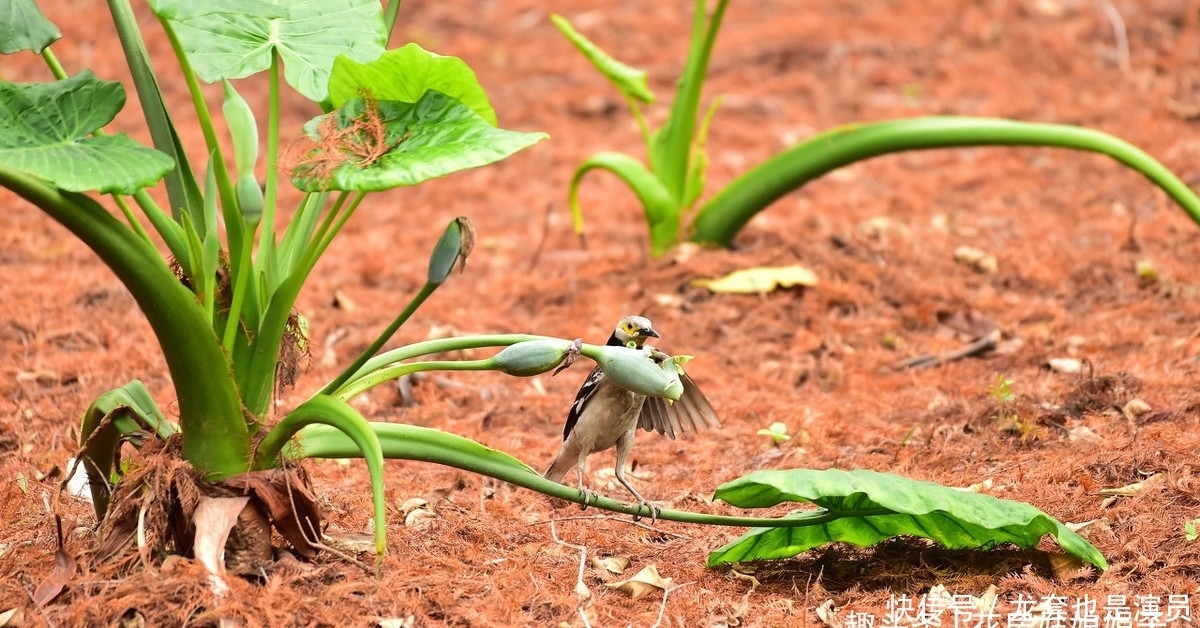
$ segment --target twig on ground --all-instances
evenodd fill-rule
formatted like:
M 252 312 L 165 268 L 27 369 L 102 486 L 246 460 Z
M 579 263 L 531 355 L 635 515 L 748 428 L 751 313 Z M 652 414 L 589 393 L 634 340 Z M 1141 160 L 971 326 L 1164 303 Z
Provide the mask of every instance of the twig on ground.
M 1108 20 L 1113 30 L 1115 42 L 1117 65 L 1123 71 L 1128 71 L 1131 66 L 1129 47 L 1125 24 L 1119 12 L 1110 0 L 1094 0 Z
M 550 520 L 550 528 L 552 539 L 557 544 L 580 551 L 580 559 L 575 590 L 578 599 L 577 610 L 586 628 L 592 627 L 586 611 L 591 601 L 591 592 L 583 581 L 586 565 L 586 546 L 576 545 L 562 540 L 558 537 L 554 520 Z
M 319 550 L 326 551 L 344 560 L 361 568 L 370 574 L 375 575 L 375 570 L 356 558 L 342 551 L 323 543 L 321 534 L 312 527 L 312 522 L 306 519 L 302 519 L 297 512 L 290 482 L 290 476 L 287 472 L 286 462 L 282 467 L 284 471 L 284 478 L 293 517 L 299 526 L 301 532 L 310 545 Z M 306 531 L 304 523 L 309 525 Z
M 669 593 L 683 587 L 695 584 L 695 582 L 687 582 L 665 589 L 664 589 L 658 616 L 655 623 L 650 628 L 657 628 L 661 625 L 665 612 L 666 603 Z
M 935 355 L 926 354 L 899 361 L 892 366 L 894 370 L 903 370 L 911 368 L 927 368 L 969 357 L 976 357 L 995 349 L 999 340 L 1000 334 L 997 330 L 960 349 Z

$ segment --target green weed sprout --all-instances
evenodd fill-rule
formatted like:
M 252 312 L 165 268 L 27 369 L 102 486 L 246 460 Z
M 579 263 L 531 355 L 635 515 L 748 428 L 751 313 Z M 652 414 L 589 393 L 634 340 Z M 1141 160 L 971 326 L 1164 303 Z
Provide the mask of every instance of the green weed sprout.
M 1034 123 L 998 118 L 959 116 L 929 116 L 849 124 L 820 133 L 744 172 L 696 208 L 696 204 L 704 189 L 707 133 L 720 101 L 715 100 L 698 123 L 699 103 L 714 43 L 729 0 L 718 0 L 711 14 L 706 13 L 706 0 L 696 0 L 689 50 L 670 111 L 661 129 L 649 130 L 640 106 L 655 102 L 655 96 L 646 84 L 646 73 L 618 62 L 573 28 L 564 17 L 552 16 L 553 23 L 624 96 L 641 130 L 647 154 L 647 164 L 625 153 L 606 151 L 590 156 L 576 169 L 567 193 L 576 233 L 584 235 L 584 220 L 577 193 L 582 180 L 592 170 L 606 170 L 621 179 L 639 199 L 648 225 L 650 253 L 660 255 L 684 238 L 703 245 L 728 246 L 751 218 L 783 196 L 832 171 L 874 157 L 904 151 L 960 147 L 1005 146 L 1057 147 L 1104 154 L 1141 173 L 1170 196 L 1194 221 L 1200 224 L 1200 199 L 1182 180 L 1148 154 L 1126 141 L 1099 131 L 1073 125 Z
M 770 438 L 773 445 L 777 446 L 791 439 L 786 424 L 779 422 L 772 422 L 768 428 L 759 429 L 756 434 L 760 436 L 766 436 Z

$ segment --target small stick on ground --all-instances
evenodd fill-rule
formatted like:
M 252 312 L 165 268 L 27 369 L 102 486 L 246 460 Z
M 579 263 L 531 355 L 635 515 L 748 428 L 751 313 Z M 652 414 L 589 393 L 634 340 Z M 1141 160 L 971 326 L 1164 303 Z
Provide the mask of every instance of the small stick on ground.
M 683 587 L 695 584 L 695 582 L 687 582 L 669 588 L 664 590 L 661 602 L 658 616 L 655 623 L 650 628 L 658 628 L 661 624 L 664 617 L 666 604 L 669 593 Z
M 587 608 L 591 600 L 591 594 L 583 580 L 586 566 L 586 547 L 581 545 L 575 545 L 562 540 L 558 537 L 554 520 L 550 520 L 550 529 L 552 537 L 555 543 L 579 551 L 580 555 L 579 567 L 575 589 L 578 599 L 577 610 L 586 628 L 592 628 L 587 615 Z
M 999 340 L 1000 334 L 997 330 L 961 349 L 936 355 L 925 354 L 897 362 L 892 367 L 896 370 L 903 370 L 911 368 L 927 368 L 969 357 L 975 357 L 986 353 L 995 349 Z

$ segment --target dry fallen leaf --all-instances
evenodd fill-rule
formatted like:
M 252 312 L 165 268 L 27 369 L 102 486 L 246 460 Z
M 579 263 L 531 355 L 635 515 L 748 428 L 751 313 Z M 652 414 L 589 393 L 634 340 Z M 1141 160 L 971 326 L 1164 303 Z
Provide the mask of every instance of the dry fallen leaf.
M 1120 487 L 1108 489 L 1100 489 L 1098 494 L 1109 496 L 1134 496 L 1140 493 L 1158 477 L 1158 474 L 1153 474 L 1142 481 Z
M 812 287 L 818 284 L 818 278 L 814 272 L 800 265 L 794 265 L 783 267 L 759 267 L 735 271 L 717 279 L 694 279 L 692 285 L 706 288 L 715 293 L 753 294 L 771 292 L 780 287 L 785 288 L 796 286 Z
M 611 556 L 604 558 L 592 557 L 592 563 L 596 568 L 601 569 L 614 574 L 622 574 L 629 566 L 631 561 L 629 557 L 625 556 Z
M 36 604 L 40 607 L 44 606 L 60 594 L 69 580 L 74 576 L 76 569 L 76 561 L 60 545 L 55 555 L 55 564 L 50 574 L 36 587 L 33 597 Z
M 623 581 L 605 584 L 605 586 L 628 593 L 632 599 L 638 599 L 657 590 L 665 590 L 671 586 L 671 579 L 660 577 L 655 564 L 649 564 L 630 579 Z

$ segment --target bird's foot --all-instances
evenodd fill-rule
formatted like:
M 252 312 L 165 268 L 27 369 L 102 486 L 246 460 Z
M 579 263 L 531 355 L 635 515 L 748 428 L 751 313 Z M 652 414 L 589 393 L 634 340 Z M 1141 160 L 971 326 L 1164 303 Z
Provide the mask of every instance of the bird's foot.
M 640 499 L 637 504 L 639 508 L 644 507 L 650 510 L 651 514 L 650 521 L 650 526 L 654 527 L 661 512 L 660 508 L 643 499 Z M 642 517 L 640 514 L 636 514 L 632 516 L 634 521 L 640 521 Z
M 595 491 L 585 488 L 581 488 L 580 491 L 583 496 L 583 501 L 580 505 L 580 511 L 585 510 L 592 501 L 599 498 L 599 493 Z

